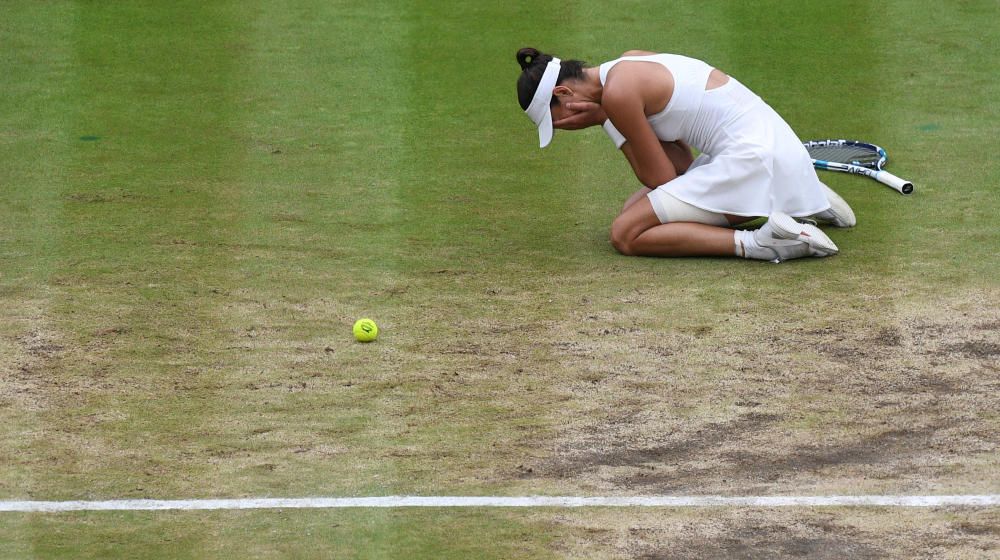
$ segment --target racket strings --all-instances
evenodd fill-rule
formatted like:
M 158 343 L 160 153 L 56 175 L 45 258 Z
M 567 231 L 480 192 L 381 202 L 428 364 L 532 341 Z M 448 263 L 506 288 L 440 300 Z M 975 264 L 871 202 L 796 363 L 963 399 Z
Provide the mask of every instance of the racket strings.
M 817 146 L 810 146 L 807 148 L 811 158 L 814 159 L 840 163 L 857 165 L 867 167 L 876 167 L 882 158 L 877 152 L 861 147 L 840 145 L 824 146 L 821 145 Z

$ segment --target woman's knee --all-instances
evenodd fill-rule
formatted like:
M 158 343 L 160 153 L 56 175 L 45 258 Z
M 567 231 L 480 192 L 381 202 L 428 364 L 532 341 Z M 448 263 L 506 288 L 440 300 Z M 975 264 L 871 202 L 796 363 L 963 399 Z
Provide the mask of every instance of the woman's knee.
M 612 224 L 610 238 L 612 244 L 619 253 L 629 256 L 637 255 L 636 240 L 645 231 L 661 224 L 654 211 L 648 197 L 641 196 L 636 202 L 623 210 L 616 218 Z
M 634 253 L 631 248 L 629 241 L 619 236 L 617 236 L 615 230 L 612 230 L 610 240 L 612 245 L 619 254 L 626 256 L 634 256 Z
M 620 216 L 613 222 L 610 233 L 610 241 L 616 251 L 625 256 L 634 256 L 635 252 L 632 244 L 641 232 L 635 232 L 633 227 Z

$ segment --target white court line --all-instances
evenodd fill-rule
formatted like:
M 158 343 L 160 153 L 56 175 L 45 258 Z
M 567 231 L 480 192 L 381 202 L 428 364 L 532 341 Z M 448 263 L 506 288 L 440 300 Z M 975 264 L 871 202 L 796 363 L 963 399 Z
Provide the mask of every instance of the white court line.
M 515 496 L 511 497 L 483 496 L 402 496 L 335 498 L 324 497 L 158 500 L 145 499 L 90 501 L 0 501 L 0 512 L 136 511 L 163 510 L 308 509 L 433 507 L 438 508 L 485 507 L 498 508 L 525 507 L 674 507 L 829 507 L 833 506 L 868 507 L 1000 507 L 1000 495 L 946 495 L 916 496 L 894 495 L 860 495 L 856 496 L 749 496 L 737 497 L 715 496 L 599 496 L 584 497 L 564 496 Z

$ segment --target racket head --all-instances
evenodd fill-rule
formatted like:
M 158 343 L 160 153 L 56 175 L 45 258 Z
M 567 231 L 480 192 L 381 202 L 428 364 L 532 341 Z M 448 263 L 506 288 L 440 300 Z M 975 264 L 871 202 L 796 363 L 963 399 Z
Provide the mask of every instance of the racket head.
M 881 171 L 887 160 L 887 152 L 882 148 L 873 144 L 854 140 L 836 139 L 823 139 L 802 142 L 809 153 L 811 159 L 859 166 Z

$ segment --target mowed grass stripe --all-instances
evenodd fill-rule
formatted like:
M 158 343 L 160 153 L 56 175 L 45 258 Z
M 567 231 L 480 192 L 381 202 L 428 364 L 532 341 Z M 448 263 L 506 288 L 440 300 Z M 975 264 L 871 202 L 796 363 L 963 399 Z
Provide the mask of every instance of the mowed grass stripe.
M 62 203 L 45 232 L 38 232 L 51 243 L 51 251 L 39 258 L 54 262 L 45 289 L 52 295 L 50 308 L 19 338 L 34 359 L 26 366 L 48 400 L 33 434 L 31 448 L 18 458 L 32 470 L 33 483 L 15 489 L 19 493 L 49 492 L 56 487 L 84 489 L 101 494 L 107 486 L 129 486 L 142 493 L 144 476 L 162 482 L 209 403 L 204 398 L 166 399 L 162 397 L 191 382 L 205 363 L 216 359 L 206 339 L 217 330 L 211 290 L 228 283 L 224 252 L 213 251 L 213 245 L 229 237 L 233 169 L 240 165 L 231 137 L 234 97 L 228 82 L 234 71 L 226 47 L 241 24 L 221 6 L 200 8 L 193 3 L 168 10 L 147 6 L 102 6 L 64 14 L 74 33 L 53 46 L 72 50 L 72 73 L 56 86 L 66 93 L 63 120 L 51 132 L 68 139 L 63 168 L 47 188 Z M 44 344 L 32 346 L 23 340 L 32 336 L 44 338 Z
M 203 360 L 211 360 L 211 348 L 201 341 L 218 327 L 206 297 L 212 287 L 225 284 L 225 257 L 206 248 L 227 235 L 231 170 L 238 166 L 229 136 L 233 104 L 228 80 L 233 70 L 223 46 L 240 27 L 220 5 L 204 8 L 194 3 L 168 11 L 150 5 L 96 6 L 75 10 L 57 9 L 36 13 L 35 26 L 70 30 L 64 35 L 52 33 L 42 45 L 24 46 L 17 54 L 34 59 L 21 87 L 56 93 L 54 100 L 38 107 L 55 115 L 43 132 L 57 140 L 55 150 L 37 152 L 43 162 L 57 165 L 38 190 L 55 203 L 32 245 L 42 246 L 25 268 L 46 271 L 36 289 L 48 296 L 45 308 L 13 338 L 24 356 L 14 362 L 20 389 L 38 395 L 39 409 L 31 430 L 20 435 L 30 445 L 16 455 L 16 463 L 30 472 L 30 481 L 10 489 L 11 494 L 33 495 L 67 489 L 76 494 L 105 493 L 111 485 L 144 492 L 149 480 L 164 481 L 207 405 L 204 398 L 165 401 L 162 397 L 189 381 Z M 50 537 L 29 523 L 26 530 L 32 548 Z M 71 53 L 66 61 L 50 57 L 63 51 Z
M 18 457 L 30 450 L 39 412 L 49 405 L 50 397 L 30 369 L 35 354 L 43 354 L 54 344 L 52 318 L 48 313 L 54 295 L 46 286 L 56 262 L 55 240 L 50 236 L 63 202 L 59 189 L 68 158 L 69 144 L 74 141 L 62 135 L 67 116 L 73 71 L 70 42 L 72 10 L 68 6 L 34 5 L 10 6 L 0 24 L 0 40 L 6 47 L 0 55 L 0 73 L 6 77 L 0 84 L 0 190 L 0 348 L 0 447 L 5 457 Z M 0 460 L 0 492 L 10 495 L 18 488 L 31 487 L 31 467 L 22 461 Z M 38 88 L 39 81 L 48 87 Z
M 62 282 L 71 286 L 58 312 L 75 336 L 70 350 L 84 355 L 79 368 L 60 366 L 70 383 L 81 385 L 84 397 L 75 411 L 62 413 L 74 442 L 62 468 L 52 469 L 50 486 L 64 476 L 98 494 L 109 486 L 126 486 L 141 494 L 151 484 L 173 486 L 193 477 L 204 481 L 215 468 L 210 461 L 188 462 L 194 448 L 216 443 L 208 420 L 219 405 L 214 399 L 220 383 L 214 366 L 222 357 L 217 345 L 219 296 L 231 282 L 232 255 L 225 249 L 238 223 L 241 185 L 237 181 L 243 158 L 238 135 L 242 96 L 237 79 L 241 70 L 233 54 L 249 25 L 234 3 L 184 3 L 167 6 L 150 3 L 99 6 L 80 11 L 75 22 L 80 98 L 74 126 L 100 139 L 82 145 L 77 153 L 72 186 L 74 204 L 62 218 L 62 244 L 75 261 L 64 270 Z
M 226 323 L 216 342 L 227 357 L 217 368 L 225 382 L 213 420 L 219 433 L 218 449 L 202 449 L 199 454 L 221 452 L 216 481 L 222 487 L 272 493 L 323 487 L 332 492 L 382 491 L 396 482 L 396 463 L 383 457 L 383 442 L 401 429 L 395 401 L 385 395 L 398 374 L 392 345 L 383 342 L 362 346 L 352 340 L 351 323 L 364 315 L 374 318 L 391 341 L 396 315 L 385 310 L 393 304 L 378 296 L 398 286 L 400 246 L 396 223 L 402 209 L 398 201 L 403 101 L 400 97 L 401 50 L 408 23 L 387 5 L 299 2 L 281 6 L 257 5 L 252 35 L 240 57 L 246 71 L 243 80 L 247 101 L 242 119 L 248 157 L 239 179 L 246 189 L 239 202 L 243 213 L 230 249 L 235 256 L 234 283 L 224 295 L 220 318 Z
M 58 266 L 57 241 L 49 232 L 58 227 L 58 216 L 64 203 L 61 193 L 62 180 L 70 155 L 70 145 L 77 140 L 64 134 L 73 96 L 72 5 L 26 3 L 6 6 L 0 24 L 0 74 L 4 77 L 0 84 L 0 427 L 0 494 L 30 496 L 30 490 L 45 486 L 37 483 L 36 445 L 47 419 L 46 412 L 59 398 L 44 379 L 46 373 L 38 369 L 40 362 L 62 344 L 50 312 L 55 297 L 47 282 Z M 29 518 L 5 520 L 4 525 L 13 537 L 0 546 L 3 555 L 28 558 L 33 552 L 33 524 Z

